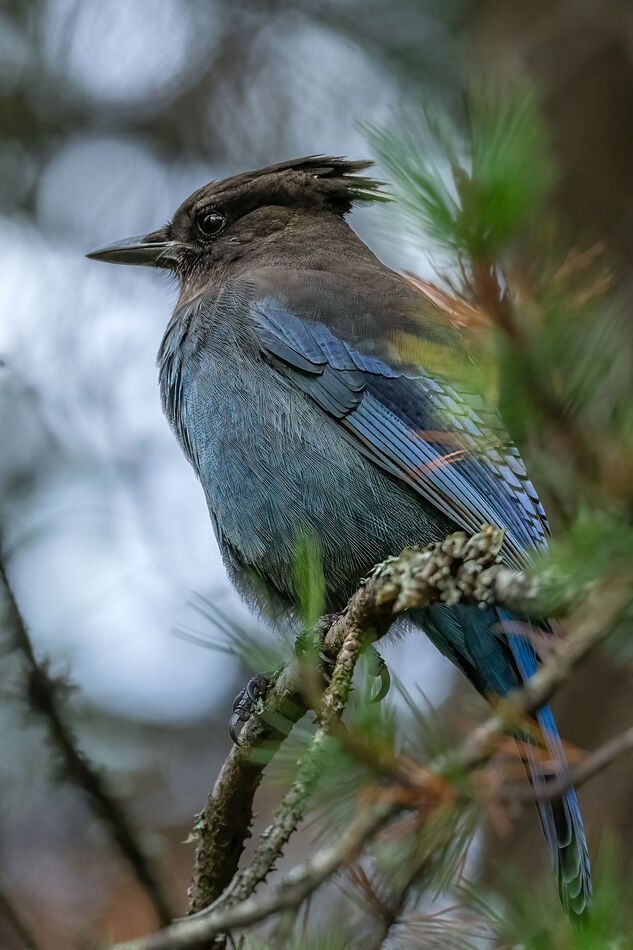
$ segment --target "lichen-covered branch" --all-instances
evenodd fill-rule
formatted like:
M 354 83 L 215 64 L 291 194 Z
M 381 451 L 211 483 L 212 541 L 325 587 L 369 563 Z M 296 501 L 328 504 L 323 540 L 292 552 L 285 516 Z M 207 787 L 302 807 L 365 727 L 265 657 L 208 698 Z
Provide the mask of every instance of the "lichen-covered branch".
M 309 748 L 298 763 L 297 776 L 282 801 L 268 829 L 264 832 L 247 868 L 237 875 L 215 906 L 219 907 L 230 906 L 246 899 L 265 878 L 281 854 L 286 843 L 305 815 L 310 796 L 322 772 L 326 756 L 326 745 L 329 734 L 343 712 L 349 695 L 354 668 L 362 647 L 362 631 L 355 624 L 350 624 L 348 632 L 339 652 L 329 685 L 325 691 L 319 710 L 319 724 Z
M 361 631 L 364 644 L 383 636 L 400 613 L 413 606 L 426 606 L 439 600 L 450 603 L 465 602 L 479 604 L 497 603 L 518 614 L 551 616 L 566 613 L 573 599 L 548 578 L 509 569 L 498 560 L 504 533 L 488 525 L 471 538 L 461 531 L 423 549 L 410 548 L 380 564 L 354 595 L 344 611 L 332 618 L 324 633 L 323 650 L 328 659 L 335 660 L 348 633 L 353 629 Z M 308 702 L 303 693 L 298 665 L 292 663 L 280 675 L 267 694 L 261 715 L 252 718 L 241 733 L 239 746 L 234 747 L 227 758 L 196 825 L 198 837 L 194 872 L 190 893 L 190 911 L 196 912 L 210 905 L 220 896 L 235 874 L 252 821 L 253 800 L 265 766 L 296 721 L 300 719 L 308 708 Z
M 250 834 L 253 811 L 253 800 L 266 764 L 275 753 L 294 723 L 304 715 L 307 706 L 297 688 L 299 679 L 297 668 L 292 663 L 280 675 L 268 693 L 262 715 L 251 717 L 241 732 L 239 745 L 234 745 L 226 759 L 195 826 L 197 842 L 193 877 L 189 892 L 191 913 L 207 907 L 221 895 L 234 876 L 245 841 Z
M 406 775 L 407 786 L 416 781 L 416 798 L 389 793 L 386 788 L 376 807 L 383 810 L 374 813 L 364 811 L 339 841 L 322 849 L 313 859 L 284 877 L 271 891 L 259 897 L 250 896 L 231 906 L 216 906 L 177 922 L 158 934 L 120 945 L 114 950 L 192 950 L 231 928 L 244 927 L 286 908 L 297 906 L 330 875 L 357 852 L 348 843 L 358 832 L 357 849 L 370 839 L 376 831 L 405 808 L 420 808 L 420 803 L 442 800 L 441 790 L 457 772 L 472 771 L 486 762 L 510 728 L 544 702 L 568 677 L 572 670 L 596 644 L 606 637 L 630 596 L 628 583 L 615 580 L 595 592 L 572 618 L 573 634 L 565 640 L 566 649 L 551 654 L 538 672 L 526 684 L 509 695 L 486 722 L 474 731 L 456 751 Z M 334 688 L 329 705 L 331 717 L 338 716 L 345 694 Z M 341 657 L 341 669 L 348 669 L 348 656 Z
M 76 740 L 61 711 L 57 685 L 35 655 L 25 622 L 16 600 L 3 563 L 0 558 L 0 583 L 4 589 L 6 603 L 7 625 L 12 634 L 13 645 L 21 655 L 26 667 L 28 698 L 30 708 L 44 719 L 53 745 L 57 749 L 69 780 L 84 792 L 92 808 L 101 819 L 113 842 L 128 863 L 135 877 L 148 897 L 162 925 L 169 923 L 173 916 L 167 896 L 159 877 L 137 839 L 136 834 L 120 802 L 111 795 L 101 775 L 78 747 Z
M 340 868 L 356 858 L 366 843 L 392 817 L 404 808 L 401 802 L 380 802 L 362 810 L 345 832 L 334 841 L 320 849 L 304 864 L 294 868 L 280 879 L 274 887 L 260 896 L 252 896 L 239 904 L 219 909 L 208 909 L 205 913 L 177 921 L 165 930 L 147 937 L 118 945 L 114 950 L 187 950 L 210 945 L 210 941 L 217 935 L 236 928 L 246 927 L 287 908 L 297 907 Z

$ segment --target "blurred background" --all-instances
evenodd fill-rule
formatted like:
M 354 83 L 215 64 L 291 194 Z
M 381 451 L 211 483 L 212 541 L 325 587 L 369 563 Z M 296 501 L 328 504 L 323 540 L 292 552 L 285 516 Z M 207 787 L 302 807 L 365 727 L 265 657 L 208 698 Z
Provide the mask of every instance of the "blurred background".
M 231 592 L 216 548 L 202 494 L 161 414 L 154 358 L 175 298 L 175 287 L 149 270 L 105 267 L 82 256 L 95 245 L 160 227 L 189 193 L 209 180 L 314 152 L 364 159 L 370 153 L 362 123 L 388 124 L 410 105 L 439 102 L 451 109 L 472 75 L 504 82 L 527 78 L 535 84 L 562 174 L 557 199 L 571 236 L 583 246 L 604 241 L 627 282 L 633 248 L 631 169 L 633 165 L 633 7 L 618 0 L 551 0 L 526 4 L 515 0 L 333 0 L 326 2 L 275 0 L 5 0 L 0 8 L 0 527 L 10 577 L 38 653 L 76 685 L 67 711 L 85 752 L 106 769 L 162 870 L 177 909 L 184 910 L 193 850 L 183 843 L 230 743 L 226 729 L 232 698 L 249 674 L 235 658 L 176 636 L 183 630 L 218 636 L 199 606 L 204 598 L 254 633 L 258 627 Z M 1 659 L 0 760 L 0 914 L 3 894 L 22 909 L 42 947 L 90 947 L 96 939 L 126 938 L 154 927 L 152 912 L 77 790 L 55 778 L 55 759 L 39 723 L 24 706 L 13 653 Z M 593 664 L 592 695 L 601 715 L 584 702 L 587 674 L 581 674 L 558 700 L 561 731 L 572 743 L 591 748 L 632 719 L 629 676 L 599 660 Z M 447 664 L 417 637 L 384 648 L 391 669 L 458 719 L 471 700 Z M 388 206 L 354 211 L 350 223 L 387 264 L 433 278 L 433 260 L 398 235 L 397 210 Z M 633 844 L 629 804 L 633 780 L 624 760 L 582 792 L 591 843 L 608 812 L 612 826 Z M 539 871 L 547 861 L 531 813 L 518 817 L 511 848 L 524 848 L 526 867 Z M 477 859 L 486 869 L 510 844 L 491 834 L 481 837 Z M 0 944 L 9 948 L 24 946 L 10 922 L 0 921 Z

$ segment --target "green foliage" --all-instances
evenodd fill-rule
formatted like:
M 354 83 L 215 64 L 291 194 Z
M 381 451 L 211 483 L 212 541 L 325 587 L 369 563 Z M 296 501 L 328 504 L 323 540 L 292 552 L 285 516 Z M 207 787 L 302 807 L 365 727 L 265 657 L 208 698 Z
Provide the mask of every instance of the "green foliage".
M 537 217 L 554 181 L 554 168 L 548 153 L 544 131 L 532 93 L 528 90 L 514 90 L 502 100 L 486 87 L 474 88 L 465 101 L 464 132 L 460 131 L 448 115 L 425 109 L 420 116 L 408 116 L 397 133 L 373 126 L 367 127 L 370 143 L 396 186 L 398 201 L 407 213 L 414 232 L 418 238 L 421 232 L 443 247 L 471 260 L 495 255 L 529 223 Z
M 542 555 L 537 561 L 562 583 L 571 576 L 577 585 L 592 585 L 604 577 L 633 576 L 633 526 L 623 522 L 618 513 L 583 508 L 561 536 L 552 538 L 549 556 Z
M 305 630 L 313 629 L 324 612 L 325 596 L 325 584 L 321 551 L 318 540 L 314 532 L 307 529 L 298 534 L 295 543 L 293 562 L 293 568 L 299 615 Z
M 548 149 L 544 130 L 533 93 L 527 89 L 514 89 L 502 98 L 485 87 L 473 91 L 466 104 L 467 126 L 470 157 L 470 168 L 466 177 L 454 171 L 461 201 L 465 232 L 468 242 L 465 249 L 475 258 L 481 255 L 492 257 L 523 229 L 536 221 L 555 179 L 554 167 Z
M 486 921 L 493 935 L 492 946 L 507 949 L 519 947 L 523 950 L 633 950 L 633 907 L 630 898 L 633 881 L 623 870 L 622 856 L 614 842 L 609 840 L 594 868 L 594 899 L 591 917 L 582 927 L 574 927 L 564 915 L 555 900 L 544 900 L 539 888 L 517 877 L 516 868 L 506 868 L 504 872 L 505 888 L 509 893 L 505 896 L 498 892 L 487 892 L 473 885 L 463 886 L 460 891 L 465 903 Z
M 292 639 L 289 634 L 277 636 L 273 639 L 262 630 L 248 631 L 209 599 L 196 595 L 193 600 L 193 606 L 209 625 L 210 630 L 201 632 L 187 628 L 181 628 L 176 631 L 177 636 L 203 646 L 238 658 L 253 672 L 269 673 L 286 664 L 291 660 L 294 651 Z

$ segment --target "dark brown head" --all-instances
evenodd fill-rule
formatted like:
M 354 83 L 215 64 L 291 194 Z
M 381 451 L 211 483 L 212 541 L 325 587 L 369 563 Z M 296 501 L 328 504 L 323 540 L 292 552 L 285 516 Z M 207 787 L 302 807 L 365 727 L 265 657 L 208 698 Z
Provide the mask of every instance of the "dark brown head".
M 213 182 L 196 191 L 181 205 L 168 225 L 145 236 L 128 239 L 94 250 L 87 257 L 115 263 L 140 264 L 171 269 L 184 282 L 193 277 L 197 281 L 206 277 L 215 269 L 261 252 L 274 244 L 278 254 L 283 254 L 284 236 L 297 239 L 292 226 L 305 221 L 310 214 L 340 220 L 351 208 L 354 201 L 384 200 L 378 192 L 379 183 L 358 175 L 372 162 L 350 162 L 342 159 L 311 156 L 239 175 L 217 182 Z

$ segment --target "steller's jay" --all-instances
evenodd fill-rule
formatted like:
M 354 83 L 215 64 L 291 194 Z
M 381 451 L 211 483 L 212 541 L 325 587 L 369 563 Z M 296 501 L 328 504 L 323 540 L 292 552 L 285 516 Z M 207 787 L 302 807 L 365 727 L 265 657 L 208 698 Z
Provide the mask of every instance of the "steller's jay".
M 474 534 L 485 521 L 506 529 L 502 555 L 509 566 L 524 567 L 530 551 L 547 545 L 547 520 L 516 449 L 495 429 L 495 447 L 480 451 L 476 444 L 497 425 L 490 413 L 463 397 L 437 374 L 405 364 L 398 343 L 404 333 L 417 335 L 421 353 L 462 346 L 456 332 L 411 283 L 379 261 L 344 221 L 354 202 L 376 198 L 377 183 L 359 175 L 370 163 L 312 156 L 243 174 L 200 188 L 180 206 L 170 224 L 153 233 L 98 249 L 89 256 L 105 261 L 156 266 L 174 271 L 180 281 L 180 297 L 158 352 L 160 387 L 165 414 L 202 484 L 220 549 L 233 581 L 243 595 L 273 617 L 289 612 L 296 601 L 294 557 L 298 537 L 306 531 L 316 538 L 322 555 L 328 611 L 339 611 L 373 565 L 411 544 L 424 545 L 460 528 Z M 411 617 L 486 697 L 503 696 L 535 672 L 537 659 L 532 643 L 515 633 L 500 637 L 497 630 L 512 616 L 501 609 L 437 604 Z M 537 803 L 563 906 L 572 915 L 581 916 L 590 908 L 591 884 L 587 847 L 575 792 L 571 786 L 560 800 Z M 569 776 L 563 749 L 550 709 L 545 705 L 536 715 L 545 743 L 563 781 Z M 536 790 L 546 782 L 535 755 L 529 764 Z

